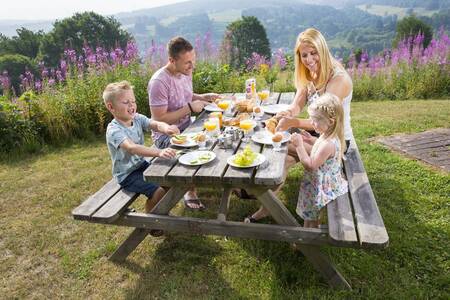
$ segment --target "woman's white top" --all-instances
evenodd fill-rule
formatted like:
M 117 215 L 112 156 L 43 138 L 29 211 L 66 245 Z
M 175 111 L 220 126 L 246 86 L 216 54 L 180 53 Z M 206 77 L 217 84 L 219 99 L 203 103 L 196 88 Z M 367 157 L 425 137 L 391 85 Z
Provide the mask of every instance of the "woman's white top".
M 345 140 L 351 140 L 353 136 L 351 125 L 350 109 L 350 105 L 352 98 L 353 88 L 348 95 L 343 99 L 344 122 L 344 136 Z M 308 106 L 320 97 L 320 94 L 318 90 L 317 91 L 312 83 L 309 87 L 308 85 L 307 104 Z M 334 67 L 333 74 L 332 78 L 337 77 L 336 76 L 345 74 L 345 71 L 340 68 Z

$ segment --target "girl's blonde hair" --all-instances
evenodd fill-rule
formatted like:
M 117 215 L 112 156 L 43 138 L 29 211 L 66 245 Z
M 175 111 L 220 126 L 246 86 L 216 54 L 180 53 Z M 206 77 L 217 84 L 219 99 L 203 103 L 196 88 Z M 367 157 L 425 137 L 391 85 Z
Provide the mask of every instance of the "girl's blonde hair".
M 311 73 L 302 62 L 301 59 L 300 46 L 305 44 L 315 48 L 319 56 L 320 66 L 316 87 L 318 90 L 324 88 L 332 75 L 334 65 L 340 66 L 340 64 L 333 58 L 323 35 L 317 30 L 313 28 L 309 28 L 298 35 L 294 51 L 295 55 L 295 71 L 294 82 L 297 89 L 305 88 L 309 82 L 313 80 Z
M 341 102 L 337 96 L 330 93 L 326 93 L 321 96 L 308 107 L 308 112 L 311 118 L 315 118 L 320 121 L 324 121 L 328 122 L 329 127 L 327 131 L 323 134 L 325 139 L 337 137 L 339 140 L 341 146 L 339 156 L 341 162 L 341 160 L 346 146 L 344 136 L 344 117 L 343 108 Z

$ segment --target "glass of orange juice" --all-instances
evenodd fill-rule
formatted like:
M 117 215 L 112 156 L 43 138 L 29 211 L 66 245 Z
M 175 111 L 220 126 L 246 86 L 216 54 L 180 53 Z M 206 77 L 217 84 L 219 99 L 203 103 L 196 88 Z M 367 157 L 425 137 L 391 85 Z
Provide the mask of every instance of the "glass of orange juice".
M 248 119 L 246 120 L 244 120 L 240 121 L 239 126 L 243 131 L 244 132 L 244 136 L 242 140 L 245 143 L 249 141 L 249 137 L 248 135 L 250 131 L 251 130 L 255 127 L 256 123 L 254 120 Z
M 217 103 L 219 104 L 217 104 L 219 108 L 223 110 L 225 115 L 229 115 L 230 111 L 231 102 L 228 100 L 223 100 L 219 102 Z
M 222 126 L 222 112 L 211 112 L 210 115 L 210 117 L 214 118 L 217 117 L 219 121 L 219 128 L 223 127 Z
M 208 136 L 212 139 L 213 139 L 219 126 L 219 121 L 217 117 L 210 117 L 209 119 L 205 121 L 203 125 L 207 132 Z

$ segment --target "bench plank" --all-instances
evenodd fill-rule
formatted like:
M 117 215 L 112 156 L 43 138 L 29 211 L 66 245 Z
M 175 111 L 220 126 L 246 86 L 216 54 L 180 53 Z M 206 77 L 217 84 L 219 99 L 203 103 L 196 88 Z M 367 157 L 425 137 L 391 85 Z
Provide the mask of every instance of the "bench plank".
M 358 241 L 354 222 L 348 192 L 338 198 L 327 205 L 327 211 L 328 221 L 329 235 L 332 243 L 338 246 L 342 246 L 358 244 Z
M 346 155 L 346 160 L 344 160 L 344 167 L 348 179 L 350 195 L 354 210 L 357 230 L 360 244 L 367 247 L 376 246 L 386 247 L 388 244 L 389 238 L 380 213 L 372 190 L 365 170 L 357 147 L 353 139 L 351 145 Z
M 119 218 L 121 213 L 140 195 L 138 194 L 121 189 L 112 197 L 96 212 L 92 216 L 91 220 L 94 221 L 104 223 L 110 223 L 114 221 Z
M 107 183 L 98 191 L 94 194 L 88 197 L 82 204 L 75 208 L 72 212 L 74 219 L 79 220 L 90 220 L 91 216 L 122 188 L 120 186 L 115 179 L 112 179 Z

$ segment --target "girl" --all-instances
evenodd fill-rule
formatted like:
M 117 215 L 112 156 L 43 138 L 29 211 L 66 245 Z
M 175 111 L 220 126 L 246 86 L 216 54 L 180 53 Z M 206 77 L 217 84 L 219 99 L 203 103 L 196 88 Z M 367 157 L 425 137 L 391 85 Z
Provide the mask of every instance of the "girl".
M 305 167 L 304 178 L 300 186 L 299 198 L 296 211 L 304 220 L 304 227 L 310 227 L 317 228 L 319 225 L 319 214 L 321 209 L 339 196 L 348 192 L 348 186 L 346 181 L 342 176 L 341 161 L 345 146 L 343 123 L 343 109 L 338 97 L 330 93 L 326 93 L 321 96 L 312 104 L 308 108 L 312 126 L 315 131 L 320 134 L 319 138 L 315 138 L 308 134 L 304 133 L 300 134 L 294 133 L 290 139 L 295 149 L 301 163 Z

